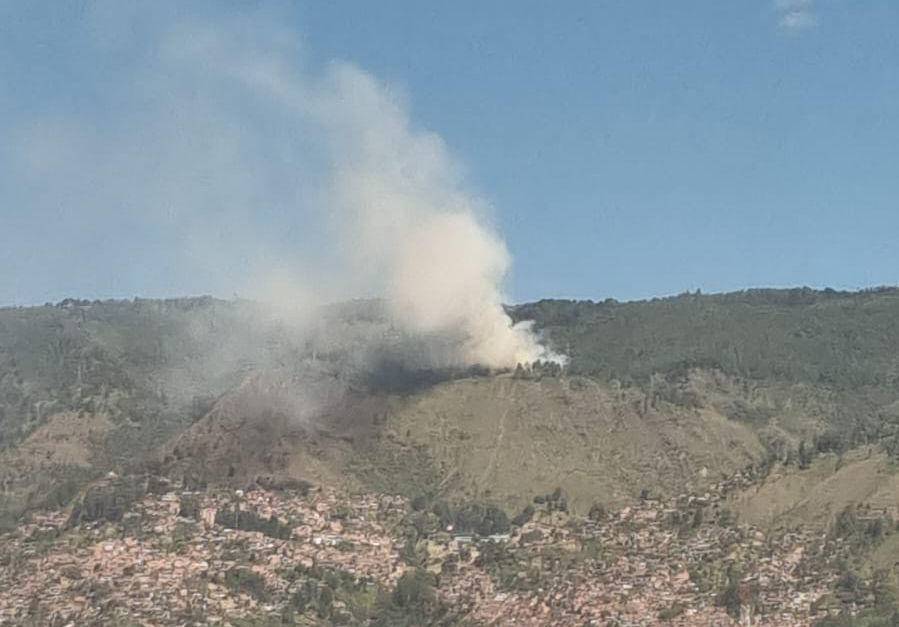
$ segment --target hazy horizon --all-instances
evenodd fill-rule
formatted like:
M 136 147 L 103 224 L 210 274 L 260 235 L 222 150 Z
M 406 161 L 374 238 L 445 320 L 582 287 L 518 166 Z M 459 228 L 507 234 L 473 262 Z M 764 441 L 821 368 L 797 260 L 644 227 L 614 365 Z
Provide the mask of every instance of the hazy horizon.
M 543 300 L 576 301 L 599 303 L 608 300 L 623 304 L 637 303 L 675 298 L 698 293 L 703 296 L 723 296 L 748 292 L 769 290 L 776 291 L 803 290 L 807 289 L 822 292 L 832 290 L 839 294 L 857 294 L 882 290 L 899 290 L 899 284 L 881 284 L 848 289 L 840 289 L 828 286 L 790 285 L 777 286 L 763 285 L 720 291 L 691 290 L 624 299 L 615 298 L 611 296 L 590 298 L 590 297 L 577 298 L 564 296 L 541 296 L 531 300 L 504 300 L 503 305 L 511 307 L 533 303 Z M 136 300 L 184 300 L 210 298 L 225 302 L 259 302 L 252 298 L 246 298 L 238 294 L 228 295 L 216 295 L 208 293 L 195 293 L 191 294 L 175 294 L 152 296 L 137 294 L 126 296 L 114 296 L 103 298 L 97 298 L 75 295 L 68 295 L 58 300 L 20 304 L 0 303 L 0 308 L 23 308 L 47 306 L 55 306 L 67 300 L 77 300 L 95 302 L 128 302 Z M 384 300 L 380 297 L 375 296 L 370 298 L 360 297 L 341 299 L 319 303 L 323 307 L 335 306 L 355 301 L 363 302 Z

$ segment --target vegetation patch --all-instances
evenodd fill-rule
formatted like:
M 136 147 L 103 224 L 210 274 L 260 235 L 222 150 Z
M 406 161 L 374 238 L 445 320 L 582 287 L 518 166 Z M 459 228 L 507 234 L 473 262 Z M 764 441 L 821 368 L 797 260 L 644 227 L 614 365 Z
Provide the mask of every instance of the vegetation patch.
M 83 523 L 100 521 L 119 522 L 132 504 L 146 494 L 146 482 L 142 477 L 128 476 L 114 479 L 90 486 L 74 506 L 69 517 L 69 526 Z
M 249 595 L 264 603 L 269 596 L 265 586 L 265 582 L 262 576 L 246 567 L 236 566 L 225 572 L 224 579 L 225 586 L 236 593 Z
M 236 505 L 231 508 L 224 508 L 216 512 L 215 524 L 228 528 L 237 530 L 258 532 L 270 537 L 280 539 L 288 539 L 292 534 L 292 530 L 289 526 L 282 523 L 274 516 L 267 518 L 262 517 L 252 511 L 242 510 Z

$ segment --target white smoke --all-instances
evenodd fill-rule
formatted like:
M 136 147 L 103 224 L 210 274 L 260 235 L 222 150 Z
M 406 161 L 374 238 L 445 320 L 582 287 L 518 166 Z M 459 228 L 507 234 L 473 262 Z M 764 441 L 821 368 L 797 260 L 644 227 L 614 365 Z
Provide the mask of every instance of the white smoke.
M 231 41 L 207 30 L 201 37 L 195 31 L 169 44 L 185 58 L 202 59 L 204 68 L 214 67 L 289 110 L 296 129 L 312 126 L 326 149 L 330 183 L 320 202 L 331 212 L 342 252 L 355 279 L 349 283 L 378 286 L 397 324 L 407 332 L 456 339 L 449 354 L 440 350 L 439 365 L 509 367 L 539 360 L 561 362 L 565 358 L 548 350 L 538 340 L 529 322 L 514 324 L 503 308 L 502 284 L 512 262 L 503 240 L 483 223 L 488 204 L 467 190 L 458 167 L 438 135 L 413 128 L 405 103 L 390 88 L 356 66 L 346 63 L 334 63 L 319 77 L 308 75 L 275 53 L 229 49 Z
M 513 324 L 503 308 L 501 287 L 512 260 L 501 238 L 485 226 L 480 217 L 486 204 L 465 189 L 455 165 L 439 135 L 412 130 L 404 104 L 368 74 L 348 64 L 333 67 L 326 80 L 325 100 L 322 109 L 335 164 L 331 197 L 343 220 L 343 234 L 352 249 L 357 268 L 383 275 L 386 300 L 396 320 L 410 332 L 458 337 L 456 353 L 441 358 L 457 365 L 479 364 L 491 367 L 506 367 L 538 360 L 561 360 L 540 344 L 528 323 Z
M 94 206 L 127 207 L 144 223 L 159 215 L 157 231 L 184 227 L 179 237 L 192 248 L 189 254 L 209 277 L 218 269 L 245 294 L 267 296 L 289 309 L 309 309 L 309 302 L 365 295 L 383 295 L 396 326 L 409 334 L 439 340 L 439 365 L 509 367 L 538 360 L 563 360 L 543 347 L 528 323 L 514 324 L 503 308 L 503 283 L 512 261 L 502 238 L 488 226 L 489 205 L 470 190 L 440 136 L 413 126 L 405 103 L 396 91 L 352 64 L 335 63 L 320 71 L 302 66 L 298 38 L 269 21 L 193 22 L 163 16 L 147 21 L 137 12 L 122 20 L 159 24 L 147 54 L 132 56 L 149 61 L 133 70 L 133 84 L 121 86 L 113 101 L 127 103 L 114 111 L 101 133 L 74 114 L 63 126 L 78 129 L 78 151 L 93 158 L 67 161 L 63 174 L 87 212 Z M 283 211 L 302 196 L 296 222 L 322 234 L 320 250 L 290 250 L 258 205 Z M 114 54 L 107 46 L 128 46 L 127 40 L 107 35 L 99 46 L 102 55 Z M 19 146 L 35 147 L 31 132 L 19 133 Z M 317 206 L 325 219 L 309 219 L 308 206 Z M 54 171 L 31 172 L 35 180 L 54 176 Z M 104 19 L 103 25 L 124 28 L 120 20 Z M 46 144 L 47 137 L 40 154 L 61 152 Z M 39 119 L 33 128 L 49 126 Z

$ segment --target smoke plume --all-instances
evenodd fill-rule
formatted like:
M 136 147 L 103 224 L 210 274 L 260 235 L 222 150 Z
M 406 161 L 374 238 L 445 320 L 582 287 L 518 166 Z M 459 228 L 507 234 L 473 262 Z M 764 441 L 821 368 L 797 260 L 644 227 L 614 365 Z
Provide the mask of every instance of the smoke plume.
M 342 232 L 354 255 L 355 267 L 384 277 L 384 294 L 394 318 L 407 332 L 456 338 L 454 354 L 441 356 L 450 365 L 480 364 L 492 367 L 512 366 L 537 360 L 559 359 L 542 347 L 527 323 L 514 325 L 503 309 L 501 285 L 512 260 L 501 238 L 483 223 L 484 203 L 465 189 L 456 166 L 438 135 L 412 129 L 404 106 L 373 78 L 350 64 L 332 67 L 326 79 L 325 124 L 335 164 L 331 188 L 332 202 L 344 222 Z
M 538 360 L 562 360 L 543 346 L 528 323 L 514 324 L 503 308 L 503 284 L 512 259 L 500 235 L 489 226 L 489 205 L 470 190 L 459 167 L 438 135 L 416 127 L 410 120 L 409 109 L 399 92 L 353 64 L 335 62 L 321 69 L 305 65 L 297 37 L 268 20 L 244 16 L 231 22 L 193 21 L 164 15 L 146 19 L 136 11 L 103 20 L 92 32 L 120 28 L 130 22 L 152 25 L 141 41 L 151 49 L 123 56 L 136 59 L 121 89 L 110 96 L 110 109 L 102 127 L 74 115 L 31 121 L 16 132 L 24 178 L 36 181 L 59 175 L 58 188 L 87 212 L 98 206 L 120 206 L 143 230 L 180 243 L 175 275 L 196 272 L 197 277 L 220 275 L 217 283 L 275 303 L 282 315 L 308 316 L 311 303 L 358 296 L 376 296 L 385 299 L 392 322 L 399 331 L 433 343 L 432 365 L 509 367 Z M 126 39 L 107 36 L 95 45 L 101 55 L 114 56 L 130 45 Z M 87 159 L 62 159 L 59 155 L 92 155 Z M 69 143 L 55 146 L 58 137 Z M 293 229 L 278 228 L 287 221 Z

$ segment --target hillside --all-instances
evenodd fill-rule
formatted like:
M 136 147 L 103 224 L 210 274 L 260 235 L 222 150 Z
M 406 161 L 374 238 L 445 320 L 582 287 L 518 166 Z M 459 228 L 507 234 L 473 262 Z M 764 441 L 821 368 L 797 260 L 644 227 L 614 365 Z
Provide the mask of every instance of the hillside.
M 253 380 L 221 400 L 209 414 L 190 427 L 167 448 L 168 472 L 210 483 L 225 481 L 241 487 L 258 477 L 301 478 L 416 497 L 493 501 L 511 512 L 520 510 L 535 496 L 562 486 L 574 511 L 585 513 L 597 502 L 620 504 L 634 500 L 643 490 L 662 496 L 702 487 L 763 460 L 766 453 L 757 435 L 746 425 L 732 421 L 713 409 L 688 409 L 668 404 L 652 404 L 638 391 L 616 390 L 585 378 L 522 379 L 506 374 L 490 377 L 465 378 L 446 382 L 409 396 L 386 394 L 345 395 L 320 410 L 314 427 L 289 412 L 301 387 L 281 380 Z
M 814 412 L 823 420 L 819 426 L 832 441 L 826 446 L 843 447 L 891 438 L 897 416 L 895 406 L 899 367 L 899 288 L 881 288 L 857 292 L 817 291 L 805 288 L 785 290 L 756 290 L 716 295 L 686 294 L 676 297 L 629 303 L 605 302 L 543 301 L 513 308 L 515 318 L 532 319 L 552 343 L 571 356 L 569 372 L 639 387 L 654 394 L 670 395 L 671 381 L 681 381 L 691 368 L 726 374 L 741 385 L 801 389 L 805 398 L 818 406 Z M 773 407 L 746 408 L 736 404 L 731 414 L 734 419 L 766 423 Z
M 269 318 L 252 303 L 219 301 L 211 298 L 95 302 L 68 300 L 54 306 L 0 309 L 0 437 L 4 449 L 5 510 L 12 513 L 71 495 L 80 481 L 123 466 L 175 459 L 170 442 L 181 442 L 182 458 L 201 459 L 209 480 L 247 479 L 255 472 L 301 468 L 336 477 L 359 477 L 378 488 L 402 491 L 412 497 L 435 490 L 450 495 L 492 499 L 513 508 L 556 483 L 571 491 L 576 507 L 589 507 L 593 500 L 621 502 L 646 490 L 667 494 L 674 486 L 693 486 L 751 464 L 792 461 L 801 453 L 840 453 L 870 443 L 891 454 L 899 449 L 896 381 L 899 357 L 899 292 L 891 288 L 855 293 L 801 290 L 755 290 L 725 295 L 689 295 L 636 303 L 547 301 L 511 308 L 514 318 L 533 320 L 547 342 L 571 356 L 563 377 L 548 369 L 493 375 L 422 370 L 408 361 L 420 351 L 415 338 L 398 337 L 377 302 L 360 302 L 326 308 L 294 328 Z M 220 468 L 210 456 L 216 447 L 229 463 Z M 272 449 L 281 450 L 282 461 L 274 465 Z M 74 415 L 87 426 L 74 427 Z M 251 459 L 266 450 L 266 460 Z M 242 430 L 227 425 L 238 419 Z
M 713 368 L 735 376 L 825 385 L 841 389 L 894 384 L 897 376 L 899 333 L 899 288 L 881 288 L 857 292 L 818 291 L 807 288 L 781 290 L 761 289 L 717 295 L 685 294 L 675 297 L 624 303 L 608 300 L 602 302 L 546 300 L 514 307 L 511 311 L 517 319 L 533 319 L 554 344 L 571 356 L 571 372 L 642 382 L 653 374 L 691 367 Z
M 429 368 L 427 339 L 399 334 L 376 300 L 330 306 L 288 325 L 251 303 L 207 298 L 94 302 L 71 300 L 45 307 L 0 309 L 0 520 L 15 536 L 25 521 L 79 507 L 108 473 L 145 482 L 165 481 L 178 491 L 282 491 L 317 485 L 349 499 L 397 495 L 406 501 L 402 525 L 416 529 L 411 545 L 421 550 L 439 531 L 432 521 L 468 520 L 474 528 L 504 528 L 556 493 L 567 517 L 584 521 L 597 511 L 622 512 L 647 501 L 666 503 L 675 529 L 696 513 L 672 514 L 688 499 L 706 499 L 704 525 L 740 525 L 741 533 L 822 534 L 840 546 L 841 561 L 817 559 L 821 600 L 847 575 L 859 579 L 853 593 L 829 602 L 825 614 L 864 614 L 887 602 L 873 586 L 897 587 L 897 545 L 892 531 L 899 516 L 899 385 L 899 290 L 885 288 L 855 293 L 807 290 L 761 290 L 719 295 L 692 294 L 635 303 L 544 301 L 509 308 L 515 320 L 531 319 L 548 344 L 571 357 L 564 371 L 546 363 L 504 372 Z M 131 482 L 124 495 L 96 507 L 122 513 L 141 497 Z M 725 559 L 711 576 L 719 585 L 728 581 Z

